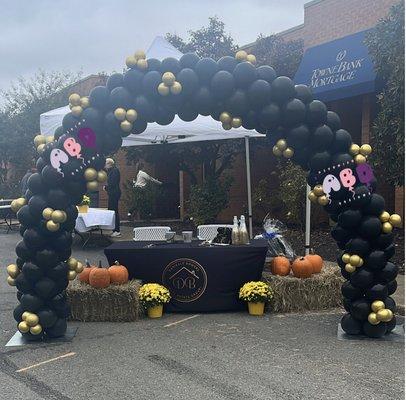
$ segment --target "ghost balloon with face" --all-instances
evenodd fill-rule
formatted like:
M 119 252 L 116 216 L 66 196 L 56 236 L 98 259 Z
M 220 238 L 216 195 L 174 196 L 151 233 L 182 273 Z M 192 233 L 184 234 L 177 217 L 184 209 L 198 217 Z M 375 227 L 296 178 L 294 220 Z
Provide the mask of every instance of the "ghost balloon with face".
M 371 187 L 371 182 L 375 179 L 374 176 L 373 171 L 370 165 L 366 163 L 364 163 L 357 165 L 356 170 L 356 171 L 359 181 L 367 185 L 370 190 Z
M 81 146 L 79 143 L 78 144 L 74 138 L 71 137 L 66 139 L 63 145 L 65 150 L 71 157 L 75 157 L 80 158 L 81 156 Z
M 341 186 L 339 180 L 334 175 L 330 174 L 324 178 L 322 186 L 323 187 L 323 191 L 328 199 L 331 204 L 330 194 L 332 190 L 336 192 L 340 190 Z
M 60 168 L 61 164 L 65 164 L 69 161 L 69 157 L 68 156 L 63 150 L 59 149 L 53 149 L 50 154 L 50 160 L 51 166 L 63 175 L 64 175 Z
M 353 193 L 353 197 L 355 196 L 354 187 L 354 186 L 356 182 L 356 178 L 353 174 L 353 173 L 352 169 L 348 168 L 341 170 L 339 176 L 340 176 L 340 180 L 343 186 Z

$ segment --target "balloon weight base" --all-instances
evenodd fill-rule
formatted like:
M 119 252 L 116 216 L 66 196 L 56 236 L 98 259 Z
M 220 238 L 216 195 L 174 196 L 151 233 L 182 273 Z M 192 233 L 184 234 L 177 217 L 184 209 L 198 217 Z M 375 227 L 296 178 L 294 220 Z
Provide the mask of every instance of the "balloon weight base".
M 21 333 L 18 330 L 7 343 L 5 346 L 8 347 L 12 347 L 30 345 L 51 343 L 66 342 L 72 341 L 73 337 L 75 336 L 78 329 L 77 327 L 70 327 L 68 326 L 67 330 L 64 336 L 56 338 L 50 338 L 45 336 L 42 340 L 30 341 L 23 337 Z
M 372 338 L 365 335 L 350 335 L 344 332 L 339 322 L 337 332 L 337 336 L 338 340 L 363 340 L 378 341 L 382 341 L 395 342 L 404 343 L 405 329 L 404 324 L 397 324 L 395 328 L 392 331 L 392 332 L 380 338 Z

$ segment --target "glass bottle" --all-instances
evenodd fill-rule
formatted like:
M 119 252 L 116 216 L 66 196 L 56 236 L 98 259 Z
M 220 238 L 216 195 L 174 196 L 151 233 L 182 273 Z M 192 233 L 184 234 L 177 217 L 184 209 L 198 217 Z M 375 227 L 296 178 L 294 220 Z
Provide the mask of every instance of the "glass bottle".
M 235 245 L 239 245 L 240 243 L 240 235 L 237 216 L 234 216 L 233 222 L 232 235 L 232 244 Z
M 245 217 L 244 215 L 241 215 L 240 220 L 240 230 L 239 234 L 240 244 L 249 244 L 249 238 L 248 231 L 246 226 Z

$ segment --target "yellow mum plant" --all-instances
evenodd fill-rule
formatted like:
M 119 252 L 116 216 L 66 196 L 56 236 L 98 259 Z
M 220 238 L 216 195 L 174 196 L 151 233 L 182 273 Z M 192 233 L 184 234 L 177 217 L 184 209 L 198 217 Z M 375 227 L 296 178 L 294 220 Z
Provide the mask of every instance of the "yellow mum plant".
M 255 303 L 263 303 L 272 299 L 273 297 L 273 292 L 269 285 L 264 282 L 260 281 L 252 281 L 244 284 L 241 288 L 239 292 L 239 298 L 244 301 Z
M 90 197 L 86 195 L 83 195 L 82 201 L 80 205 L 90 205 Z
M 159 284 L 155 283 L 149 283 L 142 285 L 139 291 L 139 298 L 142 304 L 146 309 L 152 307 L 169 302 L 171 298 L 169 290 L 165 287 Z

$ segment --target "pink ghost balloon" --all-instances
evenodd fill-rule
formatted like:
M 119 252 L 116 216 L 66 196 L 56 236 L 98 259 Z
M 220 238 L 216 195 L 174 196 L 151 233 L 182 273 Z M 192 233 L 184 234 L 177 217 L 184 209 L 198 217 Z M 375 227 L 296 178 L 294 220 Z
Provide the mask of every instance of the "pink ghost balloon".
M 83 147 L 92 148 L 96 147 L 96 137 L 95 132 L 90 128 L 86 127 L 80 129 L 78 135 L 80 142 L 85 146 Z
M 60 165 L 66 163 L 70 160 L 69 159 L 68 155 L 63 151 L 59 149 L 53 149 L 50 154 L 50 160 L 51 166 L 63 175 L 64 175 L 60 168 Z
M 361 164 L 357 165 L 356 170 L 357 175 L 360 182 L 366 184 L 369 188 L 371 183 L 374 179 L 374 176 L 373 171 L 370 165 L 366 163 Z
M 63 145 L 65 150 L 70 156 L 80 158 L 81 156 L 81 145 L 75 141 L 75 139 L 70 137 L 65 140 L 64 145 Z
M 353 171 L 349 168 L 347 168 L 340 171 L 339 177 L 340 175 L 340 180 L 343 186 L 345 187 L 355 195 L 354 188 L 354 186 L 356 182 L 356 178 L 353 174 Z

